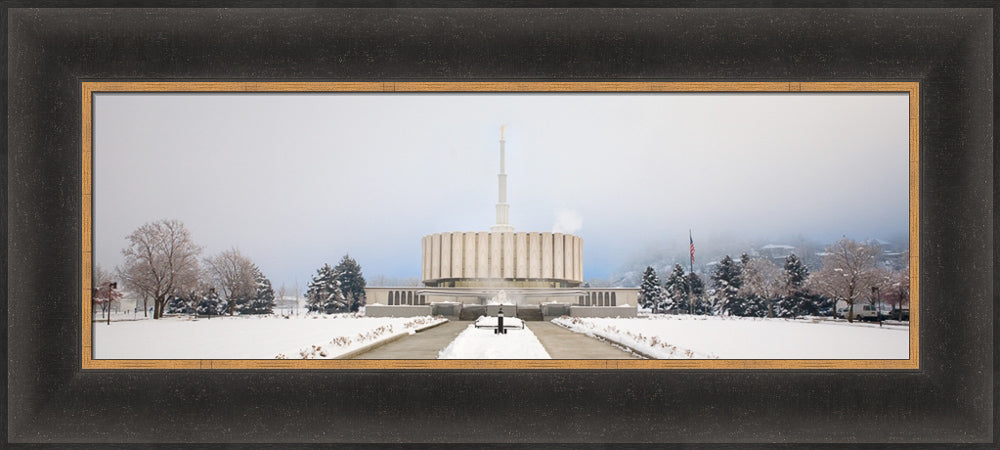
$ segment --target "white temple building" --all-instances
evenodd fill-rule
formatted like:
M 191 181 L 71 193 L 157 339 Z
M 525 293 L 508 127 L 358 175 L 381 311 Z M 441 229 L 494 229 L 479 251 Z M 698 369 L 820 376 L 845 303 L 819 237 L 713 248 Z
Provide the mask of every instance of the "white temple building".
M 421 241 L 422 256 L 421 279 L 424 287 L 366 288 L 369 315 L 419 315 L 423 312 L 470 319 L 493 312 L 491 305 L 503 298 L 508 316 L 514 308 L 518 316 L 528 320 L 541 320 L 546 316 L 572 315 L 589 316 L 635 316 L 638 290 L 634 288 L 583 288 L 583 238 L 571 234 L 531 231 L 516 231 L 509 221 L 509 204 L 507 200 L 506 143 L 502 126 L 499 147 L 498 200 L 496 207 L 496 223 L 487 231 L 443 232 L 424 236 Z

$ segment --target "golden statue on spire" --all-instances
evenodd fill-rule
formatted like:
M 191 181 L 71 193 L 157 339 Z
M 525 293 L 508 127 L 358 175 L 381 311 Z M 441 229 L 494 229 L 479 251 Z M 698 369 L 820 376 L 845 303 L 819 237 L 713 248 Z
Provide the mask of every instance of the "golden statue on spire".
M 505 125 L 501 125 L 501 140 L 505 139 L 504 138 L 504 133 Z

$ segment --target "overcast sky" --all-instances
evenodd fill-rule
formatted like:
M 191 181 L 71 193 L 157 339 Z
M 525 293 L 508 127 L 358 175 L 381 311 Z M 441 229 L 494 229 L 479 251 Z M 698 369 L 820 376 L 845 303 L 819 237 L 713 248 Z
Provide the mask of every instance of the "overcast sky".
M 183 220 L 206 256 L 234 246 L 256 261 L 275 286 L 298 284 L 301 292 L 322 263 L 336 264 L 346 252 L 359 261 L 366 276 L 419 277 L 422 235 L 445 231 L 487 231 L 496 218 L 499 125 L 506 124 L 508 187 L 511 222 L 518 231 L 565 231 L 584 237 L 584 278 L 603 278 L 615 272 L 630 257 L 658 247 L 686 245 L 690 228 L 697 245 L 720 237 L 779 241 L 793 235 L 828 243 L 843 236 L 859 239 L 906 235 L 908 224 L 908 102 L 906 94 L 328 94 L 97 94 L 95 102 L 94 167 L 94 246 L 96 262 L 108 270 L 119 264 L 126 236 L 144 223 L 164 218 Z

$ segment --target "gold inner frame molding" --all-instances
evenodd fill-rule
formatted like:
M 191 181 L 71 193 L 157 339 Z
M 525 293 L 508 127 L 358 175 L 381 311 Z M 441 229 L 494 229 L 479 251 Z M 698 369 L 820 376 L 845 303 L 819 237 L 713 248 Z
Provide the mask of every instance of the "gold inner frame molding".
M 917 370 L 919 366 L 919 84 L 915 82 L 209 82 L 130 82 L 81 82 L 82 122 L 82 211 L 80 219 L 82 223 L 81 364 L 83 369 L 112 370 L 146 369 L 297 370 L 529 370 L 687 369 L 710 370 L 802 370 Z M 617 92 L 674 92 L 683 93 L 724 92 L 787 93 L 791 92 L 828 93 L 861 92 L 907 93 L 909 97 L 909 214 L 910 302 L 909 359 L 835 360 L 808 359 L 602 360 L 256 360 L 223 359 L 199 360 L 93 359 L 92 348 L 91 272 L 93 263 L 92 244 L 92 191 L 93 97 L 95 93 L 122 93 L 273 92 L 302 93 L 343 92 L 475 92 L 479 93 L 544 92 L 612 93 Z

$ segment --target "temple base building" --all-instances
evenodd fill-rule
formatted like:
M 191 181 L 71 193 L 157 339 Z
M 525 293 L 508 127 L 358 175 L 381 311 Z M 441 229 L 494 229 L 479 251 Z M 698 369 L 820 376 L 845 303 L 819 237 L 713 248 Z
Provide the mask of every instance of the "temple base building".
M 366 315 L 374 316 L 440 315 L 472 320 L 481 315 L 494 315 L 502 304 L 507 316 L 516 315 L 525 320 L 542 320 L 563 315 L 632 317 L 636 316 L 638 288 L 583 288 L 583 238 L 571 234 L 515 231 L 509 223 L 509 205 L 506 200 L 505 143 L 501 127 L 500 154 L 500 170 L 498 177 L 497 221 L 488 232 L 443 232 L 424 236 L 421 241 L 422 255 L 421 279 L 424 287 L 366 288 L 367 302 Z

